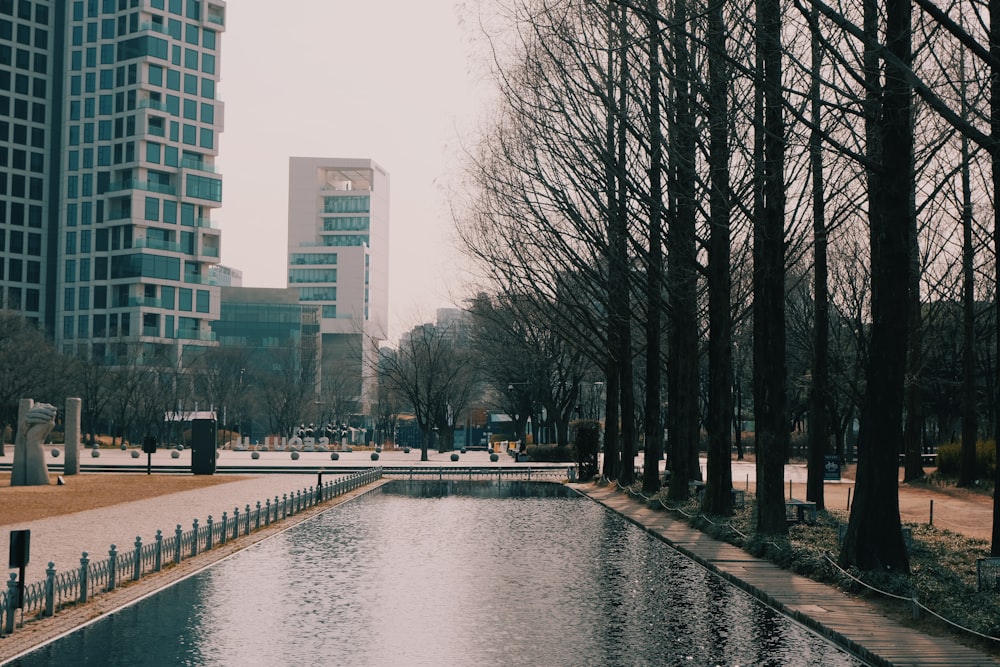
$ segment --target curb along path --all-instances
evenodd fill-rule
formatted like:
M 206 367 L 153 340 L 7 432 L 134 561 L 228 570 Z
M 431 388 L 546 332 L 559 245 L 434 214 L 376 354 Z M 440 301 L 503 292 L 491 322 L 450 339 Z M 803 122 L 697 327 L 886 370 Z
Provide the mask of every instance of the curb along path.
M 85 603 L 62 609 L 49 618 L 29 619 L 13 634 L 0 638 L 0 666 L 17 657 L 99 618 L 152 594 L 184 578 L 191 576 L 228 557 L 352 499 L 370 492 L 389 482 L 383 478 L 308 508 L 244 535 L 185 559 L 158 572 L 146 574 L 137 582 L 124 583 L 113 591 L 102 593 Z
M 618 492 L 613 485 L 572 484 L 576 490 L 611 509 L 692 559 L 769 605 L 811 628 L 862 659 L 875 665 L 902 666 L 997 667 L 1000 663 L 988 656 L 944 637 L 934 637 L 903 626 L 886 617 L 866 601 L 848 596 L 830 585 L 818 583 L 750 555 L 738 547 L 718 541 L 661 511 L 653 509 L 623 493 Z

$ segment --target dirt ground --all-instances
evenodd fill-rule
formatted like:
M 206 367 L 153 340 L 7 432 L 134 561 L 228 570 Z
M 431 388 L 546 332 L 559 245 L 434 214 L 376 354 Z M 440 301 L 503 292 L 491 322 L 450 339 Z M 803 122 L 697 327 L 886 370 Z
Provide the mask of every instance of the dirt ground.
M 61 486 L 57 485 L 57 475 L 50 475 L 51 486 L 10 487 L 10 473 L 0 473 L 0 525 L 21 524 L 34 520 L 80 511 L 110 506 L 120 503 L 246 479 L 244 476 L 201 476 L 166 474 L 157 475 L 135 474 L 84 474 L 64 477 L 66 484 Z
M 949 486 L 902 483 L 902 467 L 900 471 L 899 499 L 900 515 L 903 523 L 925 524 L 932 523 L 935 527 L 989 542 L 992 538 L 993 496 L 986 492 Z M 824 502 L 826 510 L 843 513 L 845 520 L 854 501 L 856 465 L 848 465 L 842 471 L 842 479 L 838 482 L 829 482 L 824 485 Z M 806 494 L 805 483 L 797 483 L 786 489 L 786 494 L 804 501 Z M 738 489 L 748 488 L 746 484 L 734 479 L 734 487 Z M 751 482 L 748 489 L 755 492 L 755 484 Z M 925 468 L 925 472 L 931 474 L 934 468 Z

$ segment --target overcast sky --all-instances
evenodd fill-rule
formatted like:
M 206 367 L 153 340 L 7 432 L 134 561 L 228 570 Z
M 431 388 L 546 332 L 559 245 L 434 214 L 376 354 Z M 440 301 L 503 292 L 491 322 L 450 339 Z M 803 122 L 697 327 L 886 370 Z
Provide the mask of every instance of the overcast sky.
M 288 162 L 289 156 L 371 158 L 387 170 L 391 178 L 389 307 L 392 338 L 420 321 L 433 319 L 434 309 L 450 305 L 461 284 L 463 258 L 454 249 L 452 228 L 445 195 L 448 179 L 456 175 L 458 154 L 477 126 L 483 87 L 480 65 L 471 59 L 470 29 L 460 25 L 455 0 L 229 0 L 225 31 L 222 36 L 220 97 L 226 108 L 218 164 L 224 179 L 223 207 L 213 215 L 222 231 L 222 264 L 243 271 L 245 287 L 284 287 L 286 283 Z

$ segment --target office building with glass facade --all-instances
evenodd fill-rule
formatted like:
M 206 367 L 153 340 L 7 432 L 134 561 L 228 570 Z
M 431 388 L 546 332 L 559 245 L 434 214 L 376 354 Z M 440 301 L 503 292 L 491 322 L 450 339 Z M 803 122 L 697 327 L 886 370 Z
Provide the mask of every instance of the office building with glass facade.
M 45 324 L 61 352 L 111 361 L 128 354 L 131 358 L 183 366 L 186 349 L 214 345 L 211 322 L 219 317 L 219 292 L 208 271 L 220 256 L 221 234 L 211 221 L 211 212 L 221 205 L 222 182 L 214 167 L 224 110 L 216 95 L 226 5 L 222 0 L 0 0 L 0 85 L 0 151 L 0 166 L 5 167 L 0 190 L 0 252 L 6 264 L 0 272 L 1 307 L 16 310 Z
M 319 306 L 322 353 L 323 394 L 334 390 L 330 385 L 349 386 L 358 413 L 367 412 L 374 389 L 374 373 L 378 342 L 385 338 L 388 310 L 389 175 L 380 165 L 368 159 L 318 158 L 291 157 L 289 175 L 288 258 L 288 285 L 298 291 L 299 302 Z

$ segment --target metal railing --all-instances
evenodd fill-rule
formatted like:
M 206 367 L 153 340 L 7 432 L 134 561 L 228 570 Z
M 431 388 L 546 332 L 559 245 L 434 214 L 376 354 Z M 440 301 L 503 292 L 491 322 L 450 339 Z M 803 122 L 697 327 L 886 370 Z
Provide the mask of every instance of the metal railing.
M 525 466 L 497 467 L 475 466 L 464 467 L 454 466 L 441 467 L 419 466 L 385 468 L 382 473 L 383 477 L 394 479 L 474 480 L 513 479 L 530 481 L 535 480 L 539 481 L 546 480 L 562 481 L 567 480 L 569 467 L 535 467 Z
M 244 509 L 234 508 L 233 513 L 223 512 L 217 521 L 210 514 L 203 526 L 194 518 L 191 530 L 185 530 L 179 523 L 169 536 L 158 530 L 153 541 L 145 543 L 137 535 L 133 549 L 119 553 L 117 545 L 111 544 L 107 558 L 91 562 L 88 552 L 83 552 L 79 566 L 62 572 L 56 571 L 54 563 L 49 561 L 45 579 L 25 585 L 22 603 L 18 605 L 19 585 L 16 573 L 11 573 L 6 589 L 0 592 L 0 637 L 14 633 L 15 627 L 22 627 L 25 619 L 49 617 L 67 605 L 85 602 L 95 595 L 112 591 L 126 582 L 136 581 L 169 565 L 175 564 L 284 519 L 382 478 L 382 468 L 374 468 L 309 487 L 257 502 L 253 509 L 248 503 Z M 21 608 L 21 622 L 19 626 L 15 622 L 17 608 Z

